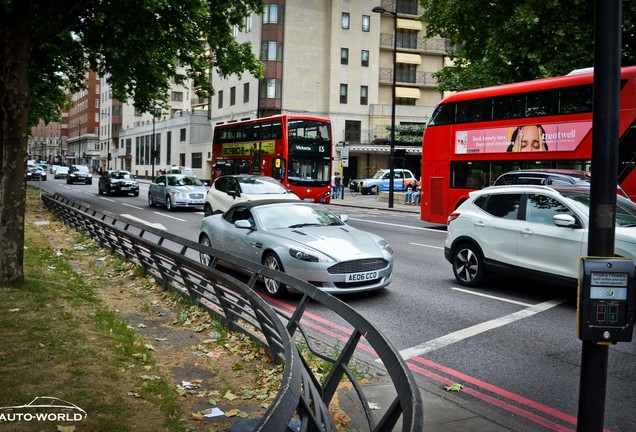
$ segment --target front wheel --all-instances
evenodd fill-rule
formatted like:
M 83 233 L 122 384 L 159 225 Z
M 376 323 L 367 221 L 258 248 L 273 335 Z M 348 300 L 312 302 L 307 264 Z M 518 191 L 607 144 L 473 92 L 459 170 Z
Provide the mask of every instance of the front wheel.
M 155 207 L 156 204 L 153 197 L 151 193 L 149 193 L 148 196 L 148 206 L 151 207 Z
M 201 252 L 200 251 L 199 257 L 201 264 L 206 265 L 204 266 L 209 266 L 212 261 L 212 257 L 208 254 Z M 209 238 L 206 233 L 201 233 L 199 237 L 199 244 L 203 245 L 204 246 L 209 247 L 211 246 L 211 242 Z
M 373 195 L 377 195 L 379 191 L 379 190 L 378 186 L 373 186 L 369 189 L 369 193 Z
M 286 286 L 280 282 L 274 279 L 264 277 L 264 283 L 268 294 L 275 298 L 279 298 L 283 296 L 288 293 Z M 265 257 L 262 264 L 271 269 L 280 271 L 284 272 L 283 267 L 279 259 L 276 254 L 269 252 Z
M 474 287 L 479 285 L 487 279 L 487 273 L 484 267 L 484 261 L 481 251 L 475 245 L 468 243 L 463 243 L 456 248 L 452 260 L 452 264 L 453 272 L 458 282 L 465 286 Z
M 174 209 L 173 204 L 172 206 L 171 198 L 168 196 L 166 196 L 166 209 L 170 211 L 173 211 Z

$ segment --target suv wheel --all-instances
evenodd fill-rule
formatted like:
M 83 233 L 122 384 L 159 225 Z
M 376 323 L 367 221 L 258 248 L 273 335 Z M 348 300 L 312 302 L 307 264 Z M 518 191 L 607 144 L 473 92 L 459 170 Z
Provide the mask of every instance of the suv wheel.
M 213 214 L 213 210 L 210 204 L 206 202 L 204 206 L 204 215 L 205 217 L 209 216 Z
M 484 262 L 482 254 L 475 245 L 468 243 L 461 243 L 454 251 L 452 262 L 453 273 L 460 284 L 471 287 L 478 286 L 487 279 L 487 273 L 484 268 Z

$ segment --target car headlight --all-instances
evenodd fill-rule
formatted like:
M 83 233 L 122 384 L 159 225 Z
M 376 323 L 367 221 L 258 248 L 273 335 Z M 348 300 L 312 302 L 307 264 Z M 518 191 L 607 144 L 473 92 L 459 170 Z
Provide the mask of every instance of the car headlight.
M 292 248 L 288 250 L 290 255 L 294 258 L 302 261 L 313 262 L 327 262 L 328 260 L 323 257 L 318 257 L 314 255 L 307 252 Z
M 186 199 L 188 198 L 188 194 L 182 192 L 174 191 L 175 192 L 170 192 L 170 195 L 174 198 L 179 198 Z
M 389 244 L 386 240 L 380 240 L 378 243 L 379 247 L 384 250 L 388 252 L 389 254 L 393 255 L 393 250 Z

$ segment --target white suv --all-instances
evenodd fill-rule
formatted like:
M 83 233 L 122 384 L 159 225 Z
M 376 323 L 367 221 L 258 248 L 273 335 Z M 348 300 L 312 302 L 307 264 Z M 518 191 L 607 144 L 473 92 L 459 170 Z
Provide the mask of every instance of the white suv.
M 477 286 L 485 281 L 489 273 L 508 273 L 529 277 L 537 277 L 549 282 L 572 285 L 577 283 L 580 257 L 587 256 L 590 194 L 590 188 L 572 187 L 522 186 L 495 186 L 471 192 L 469 199 L 459 206 L 448 218 L 447 237 L 445 243 L 445 257 L 451 263 L 455 277 L 460 284 L 467 286 Z M 615 242 L 615 254 L 636 261 L 636 205 L 629 200 L 617 195 Z

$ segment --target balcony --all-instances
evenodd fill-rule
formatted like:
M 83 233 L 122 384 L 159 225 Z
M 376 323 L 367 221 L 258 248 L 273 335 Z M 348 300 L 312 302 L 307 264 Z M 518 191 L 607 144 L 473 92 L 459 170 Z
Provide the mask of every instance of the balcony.
M 402 85 L 435 88 L 437 85 L 437 81 L 432 72 L 416 72 L 414 81 L 401 81 L 399 75 L 396 79 L 396 85 Z M 393 81 L 393 68 L 379 68 L 379 84 L 392 85 Z
M 422 53 L 425 54 L 442 55 L 446 55 L 449 47 L 448 40 L 441 38 L 417 38 L 416 44 L 407 44 L 401 43 L 399 39 L 397 46 L 398 50 Z M 380 36 L 380 49 L 393 50 L 394 36 L 393 34 L 383 33 Z

